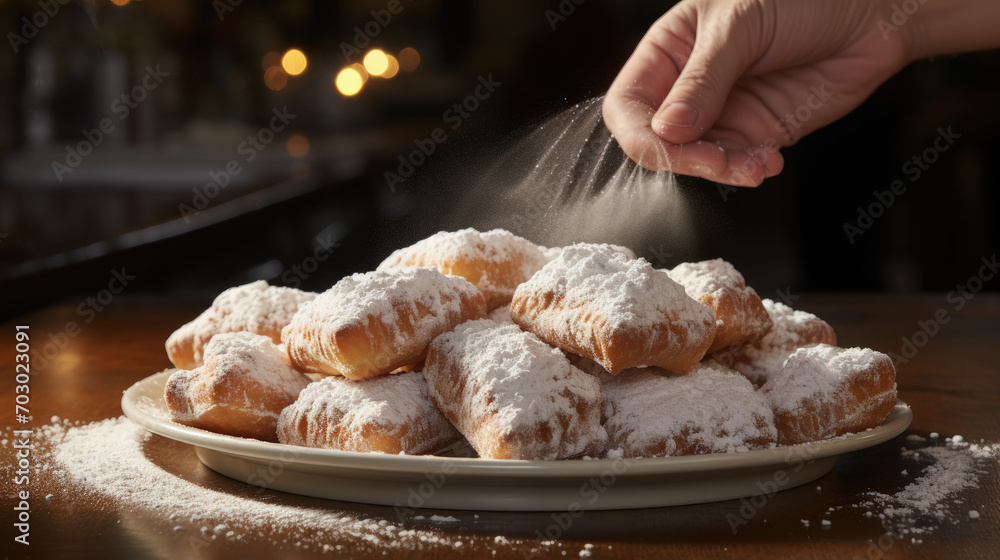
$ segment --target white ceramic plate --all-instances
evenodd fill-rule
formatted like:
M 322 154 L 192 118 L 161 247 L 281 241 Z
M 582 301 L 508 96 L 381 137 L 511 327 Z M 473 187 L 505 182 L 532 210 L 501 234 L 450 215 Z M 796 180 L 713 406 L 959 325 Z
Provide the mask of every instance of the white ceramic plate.
M 171 423 L 163 397 L 163 388 L 172 369 L 141 380 L 123 393 L 122 410 L 131 420 L 155 434 L 193 445 L 200 460 L 212 470 L 234 479 L 264 487 L 302 495 L 411 509 L 426 508 L 509 511 L 573 511 L 639 508 L 711 502 L 771 493 L 809 483 L 830 471 L 839 455 L 880 444 L 904 432 L 913 418 L 909 406 L 900 401 L 882 425 L 866 432 L 813 443 L 741 453 L 642 459 L 537 461 L 510 461 L 460 457 L 390 455 L 327 450 L 285 445 L 229 436 Z

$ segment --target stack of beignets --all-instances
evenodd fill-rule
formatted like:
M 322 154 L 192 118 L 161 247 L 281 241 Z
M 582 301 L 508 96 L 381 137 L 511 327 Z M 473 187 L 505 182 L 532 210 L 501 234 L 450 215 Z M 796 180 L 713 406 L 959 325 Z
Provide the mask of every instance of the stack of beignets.
M 173 363 L 205 365 L 172 374 L 165 391 L 167 406 L 176 422 L 223 433 L 341 451 L 416 454 L 438 453 L 464 438 L 482 458 L 513 460 L 556 460 L 584 455 L 634 458 L 736 452 L 813 441 L 879 426 L 895 405 L 895 370 L 886 356 L 872 350 L 836 348 L 834 329 L 816 316 L 758 296 L 732 264 L 720 259 L 681 264 L 669 271 L 657 269 L 624 247 L 597 243 L 547 249 L 502 230 L 466 230 L 440 233 L 390 255 L 376 271 L 348 276 L 320 295 L 255 283 L 225 291 L 205 313 L 172 335 L 166 347 Z

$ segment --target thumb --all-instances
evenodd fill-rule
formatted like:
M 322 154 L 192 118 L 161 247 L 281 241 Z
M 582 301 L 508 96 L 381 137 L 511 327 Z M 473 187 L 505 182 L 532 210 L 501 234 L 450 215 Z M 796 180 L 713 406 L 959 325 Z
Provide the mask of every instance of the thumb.
M 691 55 L 686 62 L 674 60 L 680 67 L 683 62 L 680 73 L 652 120 L 653 131 L 665 141 L 677 144 L 683 144 L 695 141 L 714 125 L 722 111 L 729 94 L 735 83 L 750 64 L 735 35 L 740 33 L 739 29 L 716 23 L 714 30 L 699 30 Z

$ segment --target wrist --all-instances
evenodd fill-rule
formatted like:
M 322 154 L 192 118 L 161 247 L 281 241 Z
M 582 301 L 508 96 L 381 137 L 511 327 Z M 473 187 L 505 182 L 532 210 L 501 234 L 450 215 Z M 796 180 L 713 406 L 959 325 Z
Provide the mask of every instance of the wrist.
M 1000 35 L 997 31 L 997 23 L 1000 19 L 1000 3 L 996 0 L 887 0 L 885 16 L 892 25 L 897 27 L 902 42 L 907 62 L 938 56 L 1000 47 Z

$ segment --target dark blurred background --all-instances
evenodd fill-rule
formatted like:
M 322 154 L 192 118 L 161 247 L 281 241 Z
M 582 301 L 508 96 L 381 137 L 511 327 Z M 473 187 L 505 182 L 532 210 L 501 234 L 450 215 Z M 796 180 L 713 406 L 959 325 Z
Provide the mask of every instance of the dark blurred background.
M 0 290 L 4 317 L 68 298 L 106 298 L 101 289 L 211 297 L 225 288 L 263 277 L 273 283 L 323 291 L 347 273 L 371 269 L 392 250 L 446 227 L 470 225 L 438 219 L 463 188 L 483 188 L 482 165 L 518 144 L 519 137 L 570 105 L 602 95 L 644 32 L 673 2 L 399 0 L 253 2 L 249 0 L 28 0 L 0 2 L 0 27 L 8 38 L 0 56 Z M 994 256 L 999 236 L 996 217 L 1000 167 L 1000 53 L 990 51 L 915 63 L 891 80 L 855 113 L 786 150 L 787 170 L 755 190 L 730 190 L 705 181 L 681 179 L 696 244 L 652 230 L 636 250 L 660 266 L 720 255 L 736 264 L 763 296 L 781 291 L 949 291 L 978 272 L 980 258 Z M 913 163 L 948 127 L 960 136 L 914 179 Z M 435 148 L 408 176 L 399 160 L 422 146 Z M 907 190 L 885 205 L 872 193 L 887 190 L 900 179 Z M 851 236 L 843 224 L 859 225 L 859 206 L 873 217 Z M 482 93 L 473 111 L 454 105 Z M 446 140 L 431 141 L 437 128 L 448 131 Z

